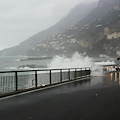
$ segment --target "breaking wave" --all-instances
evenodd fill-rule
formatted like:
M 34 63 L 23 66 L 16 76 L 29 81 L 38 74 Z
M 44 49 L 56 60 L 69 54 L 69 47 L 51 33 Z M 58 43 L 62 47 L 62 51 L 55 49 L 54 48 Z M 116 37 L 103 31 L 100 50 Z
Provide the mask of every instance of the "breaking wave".
M 49 63 L 48 68 L 52 69 L 56 69 L 57 67 L 57 69 L 64 68 L 78 68 L 91 67 L 92 74 L 90 75 L 95 76 L 99 76 L 103 75 L 103 69 L 100 63 L 99 65 L 95 64 L 95 63 L 93 59 L 93 58 L 86 56 L 83 55 L 77 52 L 76 52 L 71 56 L 73 57 L 69 58 L 65 56 L 55 56 L 52 60 L 50 64 Z
M 72 56 L 71 58 L 67 58 L 66 56 L 55 56 L 52 60 L 50 64 L 47 66 L 52 69 L 57 68 L 79 68 L 88 67 L 92 67 L 93 61 L 92 63 L 92 58 L 88 57 L 89 56 L 84 57 L 83 55 L 78 53 L 79 52 L 75 52 Z

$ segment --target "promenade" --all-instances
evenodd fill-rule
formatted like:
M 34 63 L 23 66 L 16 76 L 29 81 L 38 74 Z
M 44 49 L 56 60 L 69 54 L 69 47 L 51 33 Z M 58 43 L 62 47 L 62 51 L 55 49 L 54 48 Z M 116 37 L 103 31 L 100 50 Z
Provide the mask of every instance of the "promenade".
M 120 114 L 119 116 L 120 110 L 120 74 L 119 72 L 117 73 L 111 73 L 107 74 L 104 76 L 92 77 L 86 78 L 68 83 L 57 86 L 47 88 L 49 89 L 40 90 L 36 90 L 36 91 L 25 94 L 16 95 L 9 97 L 4 98 L 0 98 L 0 120 L 119 120 Z

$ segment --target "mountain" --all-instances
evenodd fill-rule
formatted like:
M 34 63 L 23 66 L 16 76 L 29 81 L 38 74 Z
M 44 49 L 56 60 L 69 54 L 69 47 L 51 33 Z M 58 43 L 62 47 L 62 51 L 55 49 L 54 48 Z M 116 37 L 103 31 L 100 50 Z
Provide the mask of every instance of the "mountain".
M 42 41 L 38 43 L 35 47 L 31 49 L 29 54 L 43 55 L 45 54 L 49 56 L 50 55 L 55 55 L 62 54 L 71 55 L 73 52 L 78 51 L 81 53 L 86 53 L 90 56 L 98 56 L 99 54 L 103 54 L 111 56 L 116 56 L 116 54 L 120 54 L 120 10 L 112 10 L 111 12 L 104 17 L 97 19 L 93 22 L 89 24 L 85 24 L 84 26 L 81 26 L 81 24 L 78 24 L 70 27 L 65 30 L 65 31 L 55 35 L 50 38 L 49 37 L 49 41 Z
M 14 56 L 19 55 L 28 55 L 29 49 L 31 49 L 33 47 L 39 42 L 47 39 L 48 41 L 51 35 L 52 36 L 60 32 L 61 32 L 70 26 L 77 23 L 78 22 L 84 18 L 91 10 L 97 6 L 97 3 L 93 3 L 91 4 L 79 4 L 73 8 L 67 16 L 62 19 L 57 23 L 53 26 L 32 36 L 23 42 L 16 46 L 2 50 L 0 51 L 0 55 Z M 35 54 L 30 54 L 33 55 Z
M 92 34 L 95 34 L 94 39 L 92 36 L 91 38 L 93 38 L 91 41 L 91 46 L 89 50 L 90 55 L 91 53 L 95 55 L 99 54 L 103 54 L 111 56 L 118 56 L 116 55 L 120 56 L 120 9 L 116 10 L 116 9 L 112 11 L 106 16 L 100 20 L 96 21 L 92 24 L 90 25 L 92 26 L 90 30 L 90 31 L 86 31 L 87 33 L 91 33 L 89 32 L 92 31 Z
M 98 7 L 103 8 L 107 8 L 105 7 L 109 8 L 107 7 L 112 8 L 114 7 L 112 6 L 117 7 L 119 4 L 120 6 L 120 0 L 99 0 L 99 2 Z
M 84 8 L 85 6 L 78 5 L 64 18 L 55 25 L 50 28 L 35 35 L 31 37 L 27 40 L 23 42 L 18 46 L 4 50 L 0 52 L 1 55 L 18 55 L 43 56 L 47 55 L 45 56 L 63 55 L 61 54 L 69 55 L 73 54 L 75 51 L 79 51 L 81 53 L 86 54 L 90 56 L 106 55 L 113 56 L 119 55 L 120 56 L 120 20 L 120 0 L 99 0 L 98 6 L 96 7 L 91 7 L 88 4 L 89 8 Z M 94 5 L 92 4 L 91 6 L 95 6 L 95 3 Z M 90 8 L 88 11 L 86 9 Z M 84 10 L 84 12 L 81 11 Z M 81 14 L 84 13 L 86 14 Z
M 41 41 L 35 46 L 28 51 L 28 55 L 44 55 L 51 56 L 64 54 L 69 55 L 73 54 L 75 51 L 79 51 L 81 53 L 87 54 L 90 56 L 97 56 L 103 54 L 111 56 L 115 56 L 120 54 L 120 43 L 119 39 L 120 35 L 120 21 L 119 17 L 120 17 L 119 11 L 120 13 L 119 1 L 117 0 L 112 1 L 110 0 L 109 1 L 105 0 L 100 0 L 97 8 L 94 9 L 86 16 L 80 21 L 78 23 L 71 26 L 66 29 L 65 30 L 54 35 L 43 41 Z

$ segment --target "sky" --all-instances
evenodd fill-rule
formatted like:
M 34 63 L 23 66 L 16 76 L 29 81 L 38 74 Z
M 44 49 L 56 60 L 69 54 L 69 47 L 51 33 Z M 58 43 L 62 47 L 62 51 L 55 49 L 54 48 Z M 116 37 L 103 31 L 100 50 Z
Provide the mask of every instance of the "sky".
M 84 0 L 0 0 L 0 50 L 14 46 L 19 44 L 23 41 L 24 41 L 33 35 L 41 31 L 46 29 L 55 24 L 62 18 L 66 16 L 70 11 L 73 8 L 78 4 L 81 3 L 86 3 L 86 1 Z M 87 0 L 87 4 L 89 2 L 99 1 L 97 0 Z

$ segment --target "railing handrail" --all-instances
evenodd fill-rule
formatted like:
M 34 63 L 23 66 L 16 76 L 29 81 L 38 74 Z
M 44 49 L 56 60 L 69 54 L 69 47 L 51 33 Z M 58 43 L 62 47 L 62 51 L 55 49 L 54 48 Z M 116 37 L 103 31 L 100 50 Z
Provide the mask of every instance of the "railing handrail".
M 71 68 L 55 69 L 46 69 L 30 70 L 26 70 L 4 71 L 0 71 L 1 74 L 0 79 L 0 85 L 2 86 L 3 92 L 4 93 L 5 91 L 5 94 L 7 89 L 9 91 L 6 93 L 13 92 L 22 90 L 26 90 L 32 88 L 36 89 L 42 85 L 52 85 L 57 84 L 68 81 L 78 79 L 85 77 L 90 76 L 91 72 L 91 71 L 90 67 L 85 67 L 83 68 Z M 20 74 L 24 72 L 26 73 L 22 74 Z M 43 80 L 45 81 L 41 82 L 43 78 Z M 30 73 L 30 74 L 28 73 L 29 71 Z M 12 74 L 12 75 L 9 74 L 13 73 Z M 46 77 L 47 75 L 47 79 Z M 34 81 L 34 85 L 33 83 Z M 27 86 L 28 84 L 28 88 Z M 6 88 L 7 87 L 9 88 Z
M 0 73 L 7 73 L 20 72 L 29 72 L 42 71 L 48 71 L 53 70 L 51 71 L 58 70 L 69 70 L 70 69 L 70 70 L 74 69 L 78 70 L 76 69 L 82 69 L 80 70 L 85 69 L 90 69 L 92 67 L 82 67 L 84 68 L 66 68 L 52 69 L 46 69 L 48 68 L 44 69 L 40 69 L 28 70 L 21 70 L 7 71 L 0 71 Z

